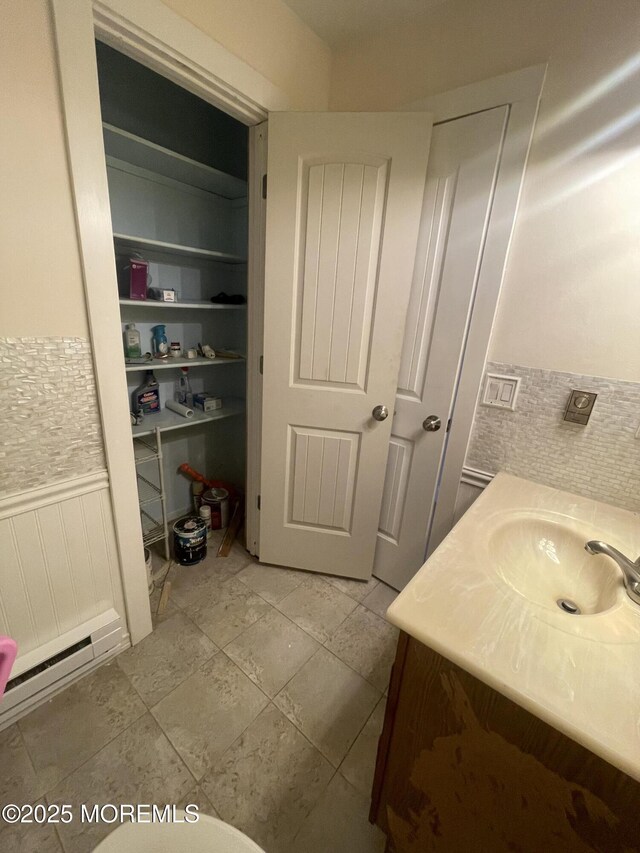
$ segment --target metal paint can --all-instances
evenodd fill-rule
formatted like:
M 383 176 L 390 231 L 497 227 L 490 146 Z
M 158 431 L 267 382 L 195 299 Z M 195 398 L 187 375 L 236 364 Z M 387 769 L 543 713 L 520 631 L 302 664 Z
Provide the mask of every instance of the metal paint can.
M 174 552 L 176 561 L 182 565 L 194 565 L 205 559 L 207 552 L 207 525 L 200 517 L 190 516 L 177 521 L 173 526 L 174 538 Z
M 148 587 L 148 591 L 150 596 L 153 591 L 154 587 L 154 583 L 152 577 L 152 555 L 150 549 L 145 547 L 144 550 L 145 565 L 146 569 Z
M 223 488 L 213 488 L 203 493 L 202 498 L 202 503 L 211 507 L 211 529 L 215 530 L 227 527 L 229 518 L 229 492 Z

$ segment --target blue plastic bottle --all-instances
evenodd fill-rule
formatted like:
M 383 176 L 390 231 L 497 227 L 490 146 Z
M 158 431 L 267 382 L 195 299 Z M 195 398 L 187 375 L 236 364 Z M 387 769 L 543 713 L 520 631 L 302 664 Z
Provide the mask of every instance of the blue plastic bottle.
M 169 353 L 169 346 L 165 331 L 165 325 L 155 325 L 151 330 L 153 334 L 152 343 L 153 352 L 154 356 L 167 357 Z

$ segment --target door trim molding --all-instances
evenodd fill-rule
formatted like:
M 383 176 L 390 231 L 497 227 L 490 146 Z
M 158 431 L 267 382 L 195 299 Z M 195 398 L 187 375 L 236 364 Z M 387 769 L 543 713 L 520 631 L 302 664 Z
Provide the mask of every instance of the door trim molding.
M 286 109 L 289 105 L 286 95 L 246 64 L 157 0 L 64 0 L 48 0 L 53 14 L 54 34 L 71 185 L 98 396 L 120 568 L 129 634 L 134 645 L 152 630 L 138 510 L 134 460 L 129 421 L 123 353 L 112 349 L 121 329 L 100 109 L 94 40 L 97 33 L 103 40 L 249 125 L 262 120 L 270 109 Z
M 503 143 L 503 152 L 494 192 L 494 197 L 460 371 L 453 418 L 445 454 L 441 465 L 440 486 L 437 503 L 433 511 L 425 558 L 436 548 L 454 524 L 456 496 L 461 478 L 489 348 L 490 339 L 503 281 L 546 71 L 546 63 L 523 69 L 413 102 L 404 108 L 433 111 L 435 124 L 502 106 L 509 105 L 509 117 Z
M 93 11 L 96 36 L 109 45 L 169 79 L 247 125 L 253 125 L 266 119 L 269 110 L 281 110 L 290 107 L 285 93 L 261 74 L 188 21 L 157 0 L 93 0 Z
M 530 100 L 539 101 L 547 69 L 546 63 L 522 69 L 412 102 L 404 108 L 414 110 L 428 110 L 434 114 L 434 123 L 439 123 L 500 106 Z
M 266 221 L 266 199 L 263 192 L 263 178 L 267 172 L 268 126 L 266 122 L 250 129 L 249 138 L 249 243 L 247 281 L 248 295 L 247 318 L 247 440 L 246 505 L 245 528 L 247 550 L 254 556 L 259 556 L 260 540 L 260 512 L 258 506 L 258 497 L 260 492 L 262 416 L 262 358 L 264 350 L 264 289 Z

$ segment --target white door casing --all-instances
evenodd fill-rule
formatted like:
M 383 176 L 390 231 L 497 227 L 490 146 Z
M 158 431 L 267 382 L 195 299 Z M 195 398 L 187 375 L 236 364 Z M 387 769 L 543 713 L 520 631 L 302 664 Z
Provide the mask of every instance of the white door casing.
M 123 583 L 128 627 L 134 645 L 150 632 L 152 628 L 142 546 L 128 414 L 125 374 L 114 363 L 113 341 L 117 339 L 121 329 L 100 109 L 95 50 L 96 37 L 249 125 L 265 120 L 269 109 L 288 109 L 287 94 L 158 0 L 51 0 L 71 182 L 75 206 L 86 299 L 113 510 L 119 564 Z
M 400 590 L 424 562 L 425 553 L 443 455 L 447 444 L 447 421 L 453 417 L 456 390 L 476 290 L 509 112 L 507 105 L 434 126 L 419 240 L 405 331 L 374 567 L 375 575 Z M 431 414 L 439 418 L 442 426 L 436 431 L 426 431 L 422 424 Z
M 269 120 L 267 224 L 265 272 L 265 328 L 261 489 L 260 559 L 265 562 L 361 578 L 371 574 L 392 417 L 377 422 L 372 416 L 373 408 L 382 404 L 392 411 L 423 196 L 431 129 L 431 118 L 425 113 L 355 114 L 274 113 Z

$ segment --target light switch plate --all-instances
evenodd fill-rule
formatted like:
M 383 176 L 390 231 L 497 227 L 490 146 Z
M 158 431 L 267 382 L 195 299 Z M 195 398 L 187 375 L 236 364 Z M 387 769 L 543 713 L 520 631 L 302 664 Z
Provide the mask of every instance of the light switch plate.
M 482 399 L 482 405 L 514 411 L 516 407 L 516 402 L 520 384 L 521 378 L 513 375 L 500 375 L 487 373 L 485 377 L 485 381 Z

